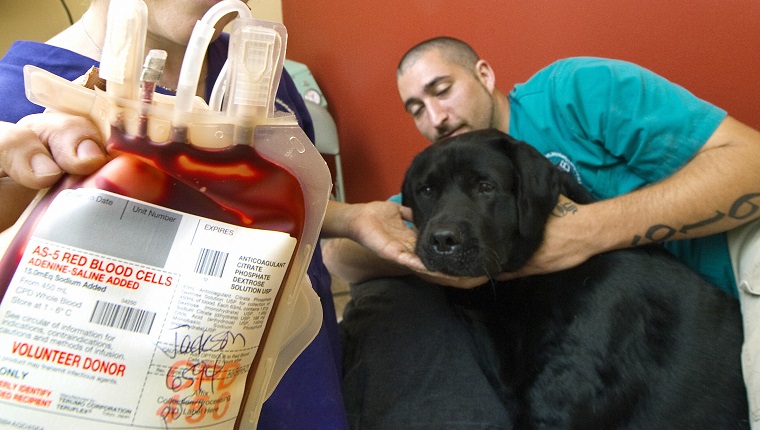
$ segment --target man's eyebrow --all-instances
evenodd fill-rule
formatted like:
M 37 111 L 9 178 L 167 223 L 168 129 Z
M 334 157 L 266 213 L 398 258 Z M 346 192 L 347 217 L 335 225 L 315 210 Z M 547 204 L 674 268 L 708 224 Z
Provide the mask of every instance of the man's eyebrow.
M 423 90 L 424 93 L 429 94 L 433 92 L 438 84 L 442 81 L 449 78 L 448 76 L 437 76 L 424 85 Z M 406 110 L 409 111 L 413 105 L 421 102 L 420 98 L 412 97 L 405 101 L 404 105 Z

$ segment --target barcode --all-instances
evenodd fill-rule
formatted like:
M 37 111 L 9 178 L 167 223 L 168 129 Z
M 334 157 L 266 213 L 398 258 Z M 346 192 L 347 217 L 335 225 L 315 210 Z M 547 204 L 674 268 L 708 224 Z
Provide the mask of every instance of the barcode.
M 144 334 L 150 333 L 151 328 L 157 313 L 126 306 L 102 301 L 97 301 L 89 322 L 92 322 L 101 325 Z
M 195 273 L 210 276 L 221 277 L 229 254 L 225 252 L 212 250 L 204 248 L 202 248 L 195 266 Z

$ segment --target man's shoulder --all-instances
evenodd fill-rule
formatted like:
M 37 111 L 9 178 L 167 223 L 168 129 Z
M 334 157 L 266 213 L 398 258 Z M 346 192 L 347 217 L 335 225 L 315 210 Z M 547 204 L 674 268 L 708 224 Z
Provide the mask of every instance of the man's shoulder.
M 535 74 L 524 83 L 515 85 L 509 96 L 514 100 L 521 100 L 536 95 L 553 100 L 572 100 L 578 102 L 589 100 L 596 103 L 596 98 L 584 96 L 590 93 L 607 94 L 611 88 L 641 88 L 641 83 L 646 83 L 648 88 L 661 87 L 667 81 L 645 68 L 636 64 L 623 60 L 595 57 L 570 57 L 555 61 L 542 69 Z
M 556 61 L 547 66 L 536 74 L 534 78 L 545 76 L 548 78 L 562 77 L 561 81 L 565 81 L 569 78 L 577 77 L 584 79 L 588 79 L 597 75 L 599 78 L 632 74 L 641 74 L 643 71 L 648 72 L 645 68 L 634 63 L 625 60 L 597 57 L 585 56 L 564 58 Z

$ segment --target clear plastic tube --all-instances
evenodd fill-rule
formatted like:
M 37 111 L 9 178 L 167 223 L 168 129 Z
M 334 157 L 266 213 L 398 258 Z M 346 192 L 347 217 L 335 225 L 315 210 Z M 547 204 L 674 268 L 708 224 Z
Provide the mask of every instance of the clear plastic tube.
M 221 111 L 223 102 L 224 96 L 226 92 L 227 78 L 229 67 L 229 61 L 225 61 L 225 62 L 212 90 L 212 92 L 209 101 L 209 107 L 214 111 Z
M 209 24 L 213 26 L 224 16 L 232 12 L 237 12 L 241 18 L 252 18 L 252 12 L 242 1 L 236 0 L 223 0 L 210 8 L 199 21 Z
M 230 13 L 237 12 L 240 17 L 252 18 L 251 12 L 245 4 L 238 0 L 223 0 L 210 8 L 201 20 L 197 21 L 187 47 L 179 78 L 172 121 L 172 133 L 174 141 L 186 141 L 187 114 L 191 112 L 206 51 L 215 31 L 214 26 L 221 18 Z

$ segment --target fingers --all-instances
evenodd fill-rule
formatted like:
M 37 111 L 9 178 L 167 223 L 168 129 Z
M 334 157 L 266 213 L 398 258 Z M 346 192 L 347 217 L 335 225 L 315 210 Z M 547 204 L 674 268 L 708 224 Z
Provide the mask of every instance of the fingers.
M 402 219 L 409 222 L 413 222 L 413 213 L 411 208 L 403 206 L 400 206 L 399 210 L 401 215 Z
M 507 281 L 519 278 L 519 277 L 526 276 L 529 274 L 527 273 L 524 274 L 518 271 L 519 272 L 505 272 L 498 275 L 494 278 L 498 281 Z
M 50 181 L 55 181 L 60 173 L 60 169 L 47 155 L 47 150 L 33 131 L 23 126 L 5 122 L 0 122 L 0 168 L 3 177 L 10 176 L 18 182 L 24 185 L 31 186 L 35 177 L 40 177 L 44 182 L 46 177 L 51 177 Z
M 414 251 L 414 247 L 405 249 L 396 255 L 394 259 L 396 263 L 400 264 L 416 272 L 427 272 L 427 269 L 419 258 Z
M 422 273 L 417 273 L 417 276 L 428 282 L 434 283 L 440 285 L 462 289 L 473 289 L 486 283 L 490 280 L 486 276 L 478 277 L 456 277 L 437 272 L 426 272 Z
M 59 113 L 46 113 L 27 116 L 16 124 L 0 123 L 0 171 L 25 187 L 37 189 L 52 185 L 65 172 L 75 174 L 88 174 L 93 172 L 108 160 L 102 145 L 103 140 L 97 127 L 87 118 Z
M 65 172 L 75 174 L 89 174 L 104 164 L 107 160 L 103 139 L 99 130 L 91 120 L 80 116 L 52 112 L 43 114 L 27 116 L 18 123 L 32 129 L 49 148 L 54 160 Z

